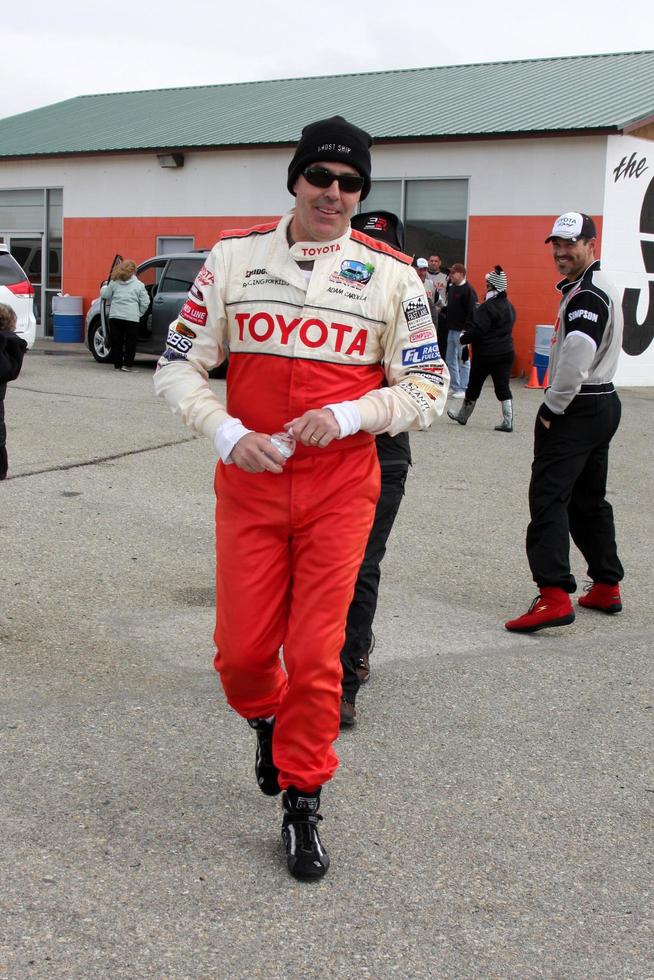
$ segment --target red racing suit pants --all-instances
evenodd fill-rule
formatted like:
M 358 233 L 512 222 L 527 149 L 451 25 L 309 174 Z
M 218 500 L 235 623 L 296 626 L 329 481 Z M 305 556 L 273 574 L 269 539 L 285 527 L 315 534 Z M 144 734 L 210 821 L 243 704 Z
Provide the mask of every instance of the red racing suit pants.
M 216 666 L 229 704 L 245 719 L 276 716 L 272 754 L 282 790 L 292 785 L 302 791 L 314 790 L 331 778 L 339 762 L 332 746 L 339 732 L 342 669 L 339 654 L 344 641 L 346 617 L 375 512 L 380 486 L 380 472 L 373 439 L 350 449 L 336 447 L 304 454 L 301 445 L 280 474 L 252 474 L 219 462 L 215 477 L 217 571 Z

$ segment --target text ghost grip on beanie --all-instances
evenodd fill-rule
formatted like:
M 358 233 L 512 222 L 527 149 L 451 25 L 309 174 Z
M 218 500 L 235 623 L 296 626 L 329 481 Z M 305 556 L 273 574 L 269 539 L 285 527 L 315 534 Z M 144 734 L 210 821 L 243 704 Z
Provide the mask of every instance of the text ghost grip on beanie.
M 289 166 L 287 186 L 290 193 L 294 195 L 294 186 L 301 173 L 309 166 L 319 161 L 343 162 L 353 167 L 365 179 L 360 199 L 364 200 L 370 192 L 371 182 L 371 164 L 370 149 L 373 140 L 368 133 L 345 120 L 343 116 L 337 115 L 332 117 L 309 124 L 303 128 L 301 137 Z

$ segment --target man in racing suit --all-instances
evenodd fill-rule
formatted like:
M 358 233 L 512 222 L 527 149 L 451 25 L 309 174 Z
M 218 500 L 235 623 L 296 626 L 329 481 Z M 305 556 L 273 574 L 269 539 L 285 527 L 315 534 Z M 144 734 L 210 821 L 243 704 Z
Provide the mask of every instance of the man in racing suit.
M 216 470 L 217 605 L 215 662 L 228 702 L 257 731 L 256 778 L 262 791 L 271 796 L 283 791 L 283 835 L 289 869 L 296 878 L 317 878 L 325 873 L 330 862 L 317 832 L 321 788 L 339 764 L 332 746 L 339 732 L 341 672 L 339 654 L 343 641 L 345 619 L 375 511 L 380 479 L 373 434 L 425 428 L 444 410 L 448 377 L 434 338 L 425 339 L 425 329 L 432 326 L 424 291 L 407 256 L 350 228 L 349 217 L 370 188 L 370 136 L 338 116 L 306 126 L 289 167 L 288 189 L 296 198 L 296 209 L 276 223 L 222 234 L 194 283 L 178 321 L 172 325 L 155 377 L 155 389 L 188 426 L 212 439 L 221 457 Z M 226 405 L 222 405 L 208 384 L 207 373 L 229 350 Z M 286 463 L 270 436 L 285 428 L 296 440 L 296 452 Z
M 617 553 L 613 512 L 606 498 L 609 444 L 620 423 L 621 405 L 613 384 L 622 342 L 622 312 L 619 294 L 595 259 L 596 229 L 592 218 L 576 211 L 559 216 L 546 242 L 551 242 L 555 265 L 564 278 L 556 285 L 562 295 L 554 332 L 550 362 L 550 383 L 535 422 L 534 458 L 529 492 L 530 518 L 526 540 L 528 561 L 539 592 L 527 613 L 504 624 L 509 631 L 526 632 L 572 623 L 576 617 L 569 597 L 577 588 L 569 563 L 569 535 L 586 559 L 591 585 L 578 605 L 611 614 L 622 610 L 619 582 L 623 579 L 623 569 Z

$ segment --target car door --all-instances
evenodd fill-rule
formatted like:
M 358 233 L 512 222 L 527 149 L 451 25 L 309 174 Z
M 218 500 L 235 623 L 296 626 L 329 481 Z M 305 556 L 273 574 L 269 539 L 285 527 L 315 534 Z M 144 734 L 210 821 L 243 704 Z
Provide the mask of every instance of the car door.
M 205 260 L 206 254 L 191 254 L 178 257 L 170 257 L 153 298 L 152 313 L 152 341 L 159 353 L 164 349 L 170 325 L 177 317 L 187 297 L 188 292 Z
M 145 262 L 138 266 L 136 274 L 145 287 L 150 299 L 150 304 L 147 311 L 141 318 L 139 325 L 137 344 L 137 352 L 146 353 L 160 354 L 163 348 L 155 327 L 155 315 L 154 300 L 158 293 L 161 284 L 163 273 L 168 261 L 167 256 L 159 256 Z

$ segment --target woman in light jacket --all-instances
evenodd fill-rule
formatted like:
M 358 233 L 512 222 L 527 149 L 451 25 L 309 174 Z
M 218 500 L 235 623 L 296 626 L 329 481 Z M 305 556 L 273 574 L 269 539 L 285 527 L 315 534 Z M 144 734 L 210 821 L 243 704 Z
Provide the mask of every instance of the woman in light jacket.
M 110 301 L 109 327 L 111 347 L 115 370 L 131 371 L 134 361 L 139 321 L 149 308 L 150 300 L 144 285 L 135 275 L 137 265 L 131 260 L 124 260 L 111 273 L 110 282 L 101 289 L 101 298 Z

